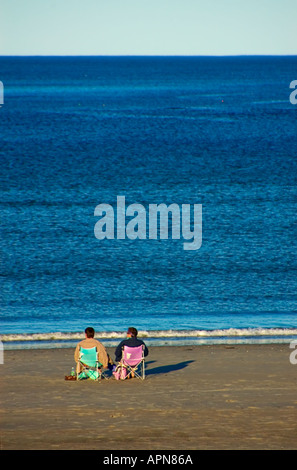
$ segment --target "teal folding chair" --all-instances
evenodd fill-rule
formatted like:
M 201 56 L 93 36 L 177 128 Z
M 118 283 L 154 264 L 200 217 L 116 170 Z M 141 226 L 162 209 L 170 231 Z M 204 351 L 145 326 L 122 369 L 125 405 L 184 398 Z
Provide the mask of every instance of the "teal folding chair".
M 106 378 L 102 370 L 103 365 L 99 361 L 97 349 L 96 347 L 90 348 L 84 348 L 80 347 L 80 351 L 79 360 L 77 367 L 77 380 L 80 380 L 89 378 L 93 380 L 99 380 L 103 377 Z

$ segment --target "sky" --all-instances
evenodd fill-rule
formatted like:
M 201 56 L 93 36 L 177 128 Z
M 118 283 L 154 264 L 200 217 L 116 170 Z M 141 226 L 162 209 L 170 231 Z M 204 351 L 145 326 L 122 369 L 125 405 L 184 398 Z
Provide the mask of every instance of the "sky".
M 296 0 L 101 0 L 0 0 L 0 55 L 263 55 L 286 55 L 297 54 Z

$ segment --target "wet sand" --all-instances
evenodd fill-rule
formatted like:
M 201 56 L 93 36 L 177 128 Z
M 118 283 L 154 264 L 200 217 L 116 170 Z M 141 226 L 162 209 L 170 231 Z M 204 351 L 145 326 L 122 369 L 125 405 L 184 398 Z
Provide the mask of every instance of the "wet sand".
M 142 381 L 135 379 L 120 381 L 112 379 L 99 382 L 87 381 L 65 381 L 64 376 L 69 374 L 74 362 L 72 349 L 4 351 L 4 364 L 0 365 L 1 385 L 1 450 L 88 450 L 208 450 L 297 449 L 297 366 L 290 363 L 290 349 L 288 344 L 278 345 L 261 345 L 158 347 L 151 347 L 146 363 L 146 379 Z M 115 349 L 108 350 L 112 357 Z

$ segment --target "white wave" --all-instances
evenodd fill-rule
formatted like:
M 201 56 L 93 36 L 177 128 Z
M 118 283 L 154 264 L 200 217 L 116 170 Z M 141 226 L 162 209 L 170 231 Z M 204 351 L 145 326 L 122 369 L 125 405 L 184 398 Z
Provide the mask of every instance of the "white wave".
M 141 331 L 138 336 L 149 337 L 162 337 L 166 338 L 169 337 L 178 338 L 182 337 L 186 338 L 201 337 L 222 337 L 263 336 L 289 336 L 297 334 L 297 329 L 291 328 L 231 328 L 227 329 L 205 330 L 171 330 L 149 331 Z
M 297 328 L 231 328 L 227 329 L 205 330 L 194 329 L 196 330 L 144 330 L 139 331 L 139 338 L 183 338 L 187 339 L 200 338 L 218 338 L 227 337 L 231 338 L 250 337 L 280 337 L 293 336 L 297 335 Z M 18 342 L 57 341 L 66 341 L 79 340 L 83 339 L 83 334 L 80 332 L 49 332 L 51 333 L 11 334 L 6 334 L 0 335 L 1 342 Z M 106 340 L 121 339 L 125 337 L 125 333 L 114 331 L 109 332 L 105 331 L 103 332 L 97 332 L 95 336 L 98 339 Z

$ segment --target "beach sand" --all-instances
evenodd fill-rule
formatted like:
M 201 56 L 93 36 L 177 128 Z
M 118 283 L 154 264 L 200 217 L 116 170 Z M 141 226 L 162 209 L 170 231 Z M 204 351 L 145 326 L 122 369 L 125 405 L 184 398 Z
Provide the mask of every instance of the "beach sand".
M 4 351 L 4 364 L 0 365 L 1 383 L 1 450 L 52 450 L 65 449 L 124 450 L 158 450 L 297 449 L 297 366 L 290 363 L 290 349 L 288 344 L 261 345 L 152 347 L 146 361 L 146 380 L 133 379 L 124 381 L 103 380 L 99 383 L 91 381 L 65 381 L 64 376 L 69 374 L 74 362 L 72 349 L 8 351 Z M 114 358 L 114 348 L 107 350 Z

